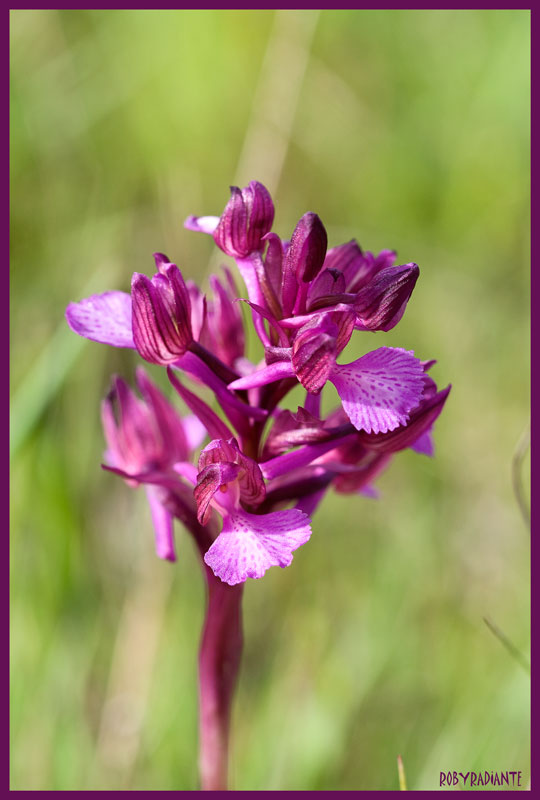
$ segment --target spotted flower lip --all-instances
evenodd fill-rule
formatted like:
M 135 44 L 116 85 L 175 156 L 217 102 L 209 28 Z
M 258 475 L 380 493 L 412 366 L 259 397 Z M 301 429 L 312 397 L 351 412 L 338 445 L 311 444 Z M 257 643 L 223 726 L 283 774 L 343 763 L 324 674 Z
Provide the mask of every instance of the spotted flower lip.
M 302 365 L 306 370 L 302 381 L 309 392 L 318 391 L 324 377 L 335 385 L 343 405 L 343 409 L 356 429 L 376 433 L 384 433 L 408 422 L 410 412 L 420 403 L 424 385 L 422 364 L 412 352 L 397 348 L 382 347 L 363 356 L 350 364 L 325 364 L 323 372 L 320 365 L 324 358 L 318 358 L 307 359 Z M 229 389 L 247 389 L 268 384 L 286 377 L 296 376 L 294 361 L 280 361 L 263 368 L 248 376 L 236 380 L 229 385 Z M 314 376 L 312 384 L 309 379 L 310 365 Z
M 265 487 L 261 471 L 256 462 L 243 454 L 235 439 L 230 440 L 213 440 L 201 453 L 194 495 L 197 503 L 199 521 L 204 524 L 209 521 L 212 509 L 223 518 L 222 530 L 206 553 L 204 559 L 206 563 L 221 580 L 232 585 L 242 582 L 249 578 L 261 578 L 270 566 L 287 566 L 291 563 L 293 551 L 310 539 L 311 529 L 308 516 L 296 508 L 264 514 L 255 514 L 245 510 L 244 505 L 256 506 L 264 499 Z

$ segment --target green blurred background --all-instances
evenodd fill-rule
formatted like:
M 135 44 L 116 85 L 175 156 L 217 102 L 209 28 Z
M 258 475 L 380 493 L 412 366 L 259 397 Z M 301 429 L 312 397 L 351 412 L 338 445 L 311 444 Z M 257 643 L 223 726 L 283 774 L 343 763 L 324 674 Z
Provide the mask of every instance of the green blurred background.
M 98 407 L 114 370 L 132 379 L 136 356 L 77 338 L 62 318 L 67 302 L 107 289 L 128 289 L 132 271 L 153 272 L 152 252 L 164 251 L 191 277 L 203 282 L 216 261 L 211 239 L 182 229 L 186 215 L 221 213 L 230 186 L 258 178 L 271 188 L 277 208 L 275 230 L 286 238 L 306 209 L 320 213 L 333 246 L 355 236 L 366 249 L 396 248 L 400 262 L 418 261 L 422 274 L 405 317 L 396 331 L 356 337 L 357 354 L 384 344 L 414 349 L 418 357 L 439 359 L 432 373 L 441 387 L 452 381 L 453 391 L 435 430 L 436 458 L 402 453 L 379 482 L 381 499 L 330 496 L 315 517 L 313 537 L 286 571 L 275 569 L 247 586 L 245 601 L 245 654 L 234 714 L 232 789 L 397 789 L 396 756 L 403 754 L 409 789 L 437 789 L 441 770 L 522 770 L 529 777 L 529 676 L 482 620 L 487 616 L 529 658 L 529 536 L 511 486 L 512 457 L 529 420 L 529 13 L 525 11 L 11 11 L 12 618 L 12 789 L 197 789 L 196 653 L 203 610 L 203 587 L 189 537 L 178 528 L 178 565 L 155 559 L 146 498 L 100 468 L 103 446 Z M 527 494 L 528 455 L 521 469 Z

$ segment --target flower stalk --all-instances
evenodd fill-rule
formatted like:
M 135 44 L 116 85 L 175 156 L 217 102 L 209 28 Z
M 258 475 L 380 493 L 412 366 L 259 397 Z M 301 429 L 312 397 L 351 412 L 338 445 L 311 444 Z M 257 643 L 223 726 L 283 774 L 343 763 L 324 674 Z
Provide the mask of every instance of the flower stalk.
M 242 622 L 242 609 L 243 583 L 231 586 L 218 579 L 209 567 L 204 565 L 207 587 L 207 606 L 199 653 L 199 766 L 201 789 L 206 790 L 224 790 L 228 788 L 228 762 L 231 707 L 240 665 L 243 641 Z

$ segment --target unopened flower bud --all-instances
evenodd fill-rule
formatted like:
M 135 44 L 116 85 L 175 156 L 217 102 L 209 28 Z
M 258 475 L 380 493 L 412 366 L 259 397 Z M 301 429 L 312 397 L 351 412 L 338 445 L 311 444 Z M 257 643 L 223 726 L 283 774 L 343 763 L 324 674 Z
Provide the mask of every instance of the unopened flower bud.
M 260 183 L 252 180 L 249 185 L 242 189 L 231 187 L 231 197 L 213 233 L 214 240 L 220 249 L 233 258 L 245 258 L 251 253 L 262 249 L 264 245 L 260 240 L 270 231 L 274 217 L 274 206 L 268 190 Z

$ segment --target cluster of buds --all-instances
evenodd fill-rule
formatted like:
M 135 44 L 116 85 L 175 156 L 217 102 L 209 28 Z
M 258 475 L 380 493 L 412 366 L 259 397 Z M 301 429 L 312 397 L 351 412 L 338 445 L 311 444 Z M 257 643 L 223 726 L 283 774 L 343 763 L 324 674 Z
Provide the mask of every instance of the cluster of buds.
M 158 556 L 174 560 L 173 518 L 179 518 L 204 546 L 204 562 L 221 581 L 233 585 L 262 576 L 271 565 L 289 566 L 294 551 L 311 537 L 310 517 L 327 491 L 374 494 L 373 482 L 397 452 L 407 448 L 432 455 L 432 428 L 445 403 L 450 387 L 439 392 L 428 372 L 434 361 L 423 361 L 405 349 L 382 346 L 347 364 L 341 355 L 355 331 L 389 331 L 400 321 L 420 272 L 415 262 L 396 266 L 396 253 L 386 249 L 377 255 L 363 250 L 354 240 L 327 250 L 327 232 L 316 213 L 305 213 L 286 242 L 273 231 L 274 202 L 263 184 L 253 181 L 244 190 L 235 187 L 221 217 L 188 217 L 186 228 L 212 235 L 217 246 L 235 261 L 248 295 L 241 298 L 230 270 L 210 279 L 211 296 L 206 295 L 160 252 L 155 254 L 156 273 L 151 277 L 134 273 L 130 294 L 113 290 L 69 305 L 65 316 L 73 331 L 87 338 L 114 346 L 133 348 L 147 362 L 165 366 L 170 382 L 192 415 L 182 418 L 140 367 L 136 379 L 142 400 L 118 377 L 103 405 L 103 424 L 107 441 L 106 468 L 122 476 L 131 485 L 145 484 L 154 522 Z M 254 328 L 265 352 L 258 365 L 246 359 L 244 319 L 239 298 L 249 305 Z M 324 418 L 321 414 L 321 393 L 328 381 L 334 385 L 341 404 Z M 221 414 L 182 382 L 181 374 L 212 391 Z M 283 406 L 289 391 L 299 384 L 305 389 L 305 402 L 294 411 Z M 209 438 L 195 463 L 195 452 Z

